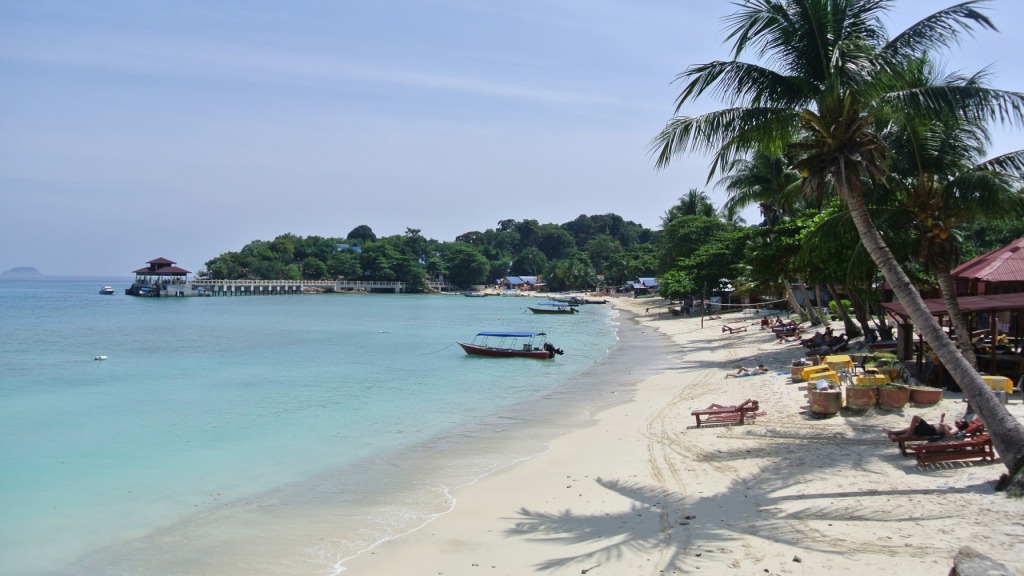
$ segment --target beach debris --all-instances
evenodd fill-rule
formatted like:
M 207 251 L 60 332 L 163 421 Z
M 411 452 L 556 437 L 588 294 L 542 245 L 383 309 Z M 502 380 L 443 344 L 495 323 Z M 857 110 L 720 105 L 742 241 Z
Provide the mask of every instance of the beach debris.
M 583 569 L 581 570 L 581 574 L 586 574 L 590 571 L 601 565 L 599 564 L 597 565 L 595 565 L 589 568 Z
M 1013 571 L 1005 564 L 993 558 L 979 552 L 969 546 L 963 546 L 958 551 L 954 559 L 954 563 L 953 568 L 950 574 L 955 574 L 959 576 L 967 576 L 996 575 L 1000 576 L 1013 574 Z
M 798 563 L 802 563 L 802 558 L 798 556 L 795 555 L 793 558 L 793 562 Z

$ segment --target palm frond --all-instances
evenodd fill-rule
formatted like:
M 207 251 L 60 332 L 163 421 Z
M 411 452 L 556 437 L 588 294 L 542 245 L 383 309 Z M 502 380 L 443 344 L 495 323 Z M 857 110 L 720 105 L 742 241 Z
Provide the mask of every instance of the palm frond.
M 808 83 L 800 77 L 783 75 L 771 69 L 754 64 L 737 61 L 716 61 L 705 64 L 692 66 L 677 76 L 676 81 L 687 81 L 676 101 L 676 115 L 680 112 L 685 103 L 702 95 L 710 89 L 712 94 L 733 106 L 741 105 L 758 107 L 767 105 L 793 107 L 806 105 L 810 100 Z
M 687 152 L 708 153 L 714 154 L 709 180 L 718 172 L 749 149 L 754 148 L 781 151 L 794 129 L 795 114 L 793 110 L 782 108 L 750 108 L 740 107 L 720 110 L 697 116 L 676 117 L 671 119 L 666 126 L 651 142 L 650 149 L 656 157 L 656 167 L 662 169 L 668 166 L 672 158 Z
M 998 31 L 992 21 L 977 8 L 989 3 L 988 0 L 970 0 L 936 12 L 912 25 L 892 38 L 883 48 L 881 54 L 884 59 L 891 63 L 898 63 L 904 60 L 939 50 L 944 50 L 958 44 L 964 34 L 972 36 L 976 27 Z
M 1019 180 L 1024 178 L 1024 150 L 1017 150 L 990 159 L 980 163 L 975 168 L 979 170 L 985 170 L 999 172 L 1013 177 Z

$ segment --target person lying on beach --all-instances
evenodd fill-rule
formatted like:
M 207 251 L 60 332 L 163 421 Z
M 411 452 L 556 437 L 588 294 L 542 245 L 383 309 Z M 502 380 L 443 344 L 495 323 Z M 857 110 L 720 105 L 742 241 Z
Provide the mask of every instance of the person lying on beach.
M 752 370 L 742 366 L 738 366 L 736 372 L 726 374 L 726 378 L 733 377 L 738 377 L 751 376 L 751 375 L 767 373 L 768 369 L 762 364 L 758 364 L 757 368 Z
M 961 421 L 953 425 L 944 422 L 945 414 L 943 413 L 938 424 L 933 425 L 929 423 L 921 417 L 917 415 L 913 417 L 908 427 L 901 430 L 893 430 L 883 429 L 883 431 L 891 440 L 895 441 L 917 437 L 938 437 L 955 436 L 966 426 L 966 422 Z

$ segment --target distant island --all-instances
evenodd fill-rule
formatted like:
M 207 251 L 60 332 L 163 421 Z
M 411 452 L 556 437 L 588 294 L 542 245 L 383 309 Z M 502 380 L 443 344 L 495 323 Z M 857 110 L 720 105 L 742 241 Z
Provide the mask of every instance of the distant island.
M 24 276 L 40 276 L 43 274 L 34 267 L 28 266 L 18 266 L 20 267 L 15 267 L 3 272 L 1 275 Z

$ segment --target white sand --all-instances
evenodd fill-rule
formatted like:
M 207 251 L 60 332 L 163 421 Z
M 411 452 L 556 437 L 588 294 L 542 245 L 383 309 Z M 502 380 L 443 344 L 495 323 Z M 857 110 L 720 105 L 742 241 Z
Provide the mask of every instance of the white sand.
M 644 314 L 645 338 L 671 337 L 678 346 L 677 369 L 657 374 L 640 383 L 633 401 L 596 414 L 596 425 L 553 440 L 547 452 L 457 491 L 454 510 L 412 534 L 385 543 L 346 563 L 347 574 L 457 575 L 588 574 L 593 576 L 700 573 L 715 574 L 946 574 L 959 547 L 968 544 L 1024 573 L 1024 502 L 993 491 L 994 482 L 1006 470 L 1001 463 L 957 462 L 918 467 L 913 458 L 903 457 L 879 430 L 905 426 L 914 413 L 936 422 L 943 411 L 954 419 L 962 416 L 966 405 L 953 393 L 936 406 L 887 412 L 875 409 L 858 416 L 844 412 L 830 420 L 810 417 L 803 385 L 791 383 L 788 365 L 805 350 L 778 346 L 773 336 L 751 325 L 747 332 L 730 335 L 721 331 L 724 320 L 702 320 L 655 313 L 659 300 L 615 299 L 614 305 Z M 715 403 L 736 404 L 748 398 L 757 399 L 764 413 L 753 425 L 696 427 L 690 411 Z M 761 360 L 773 371 L 767 375 L 730 379 L 723 376 L 736 365 L 754 366 Z M 1024 421 L 1024 407 L 1018 392 L 1007 408 Z

